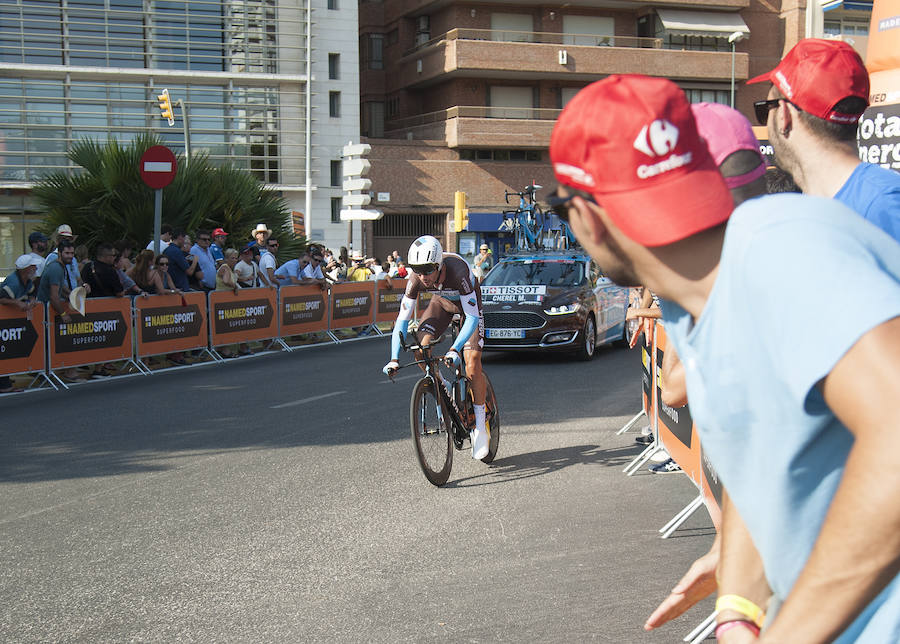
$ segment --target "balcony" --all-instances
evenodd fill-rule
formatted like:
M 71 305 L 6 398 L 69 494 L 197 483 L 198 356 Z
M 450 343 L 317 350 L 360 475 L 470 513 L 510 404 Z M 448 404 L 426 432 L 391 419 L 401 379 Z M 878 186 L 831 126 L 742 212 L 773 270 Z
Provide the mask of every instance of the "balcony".
M 404 138 L 410 140 L 432 140 L 443 141 L 449 148 L 461 148 L 546 149 L 549 145 L 552 129 L 561 110 L 556 109 L 502 107 L 458 106 L 447 109 L 389 122 L 385 138 Z
M 725 82 L 731 79 L 731 52 L 722 52 L 664 49 L 662 39 L 539 32 L 520 32 L 471 29 L 454 29 L 407 52 L 400 62 L 400 72 L 388 79 L 388 91 L 426 87 L 456 77 L 501 78 L 505 80 L 528 80 L 591 81 L 615 73 L 635 73 L 687 81 Z M 749 54 L 737 53 L 735 60 L 735 78 L 740 81 L 748 78 Z

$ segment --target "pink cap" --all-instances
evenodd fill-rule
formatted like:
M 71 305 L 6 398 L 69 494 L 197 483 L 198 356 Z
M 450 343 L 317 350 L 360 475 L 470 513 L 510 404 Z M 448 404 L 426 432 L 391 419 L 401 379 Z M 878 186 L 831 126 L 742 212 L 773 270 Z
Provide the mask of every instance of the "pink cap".
M 721 166 L 725 159 L 735 152 L 742 150 L 751 150 L 759 157 L 760 165 L 748 173 L 724 178 L 727 188 L 734 188 L 748 184 L 764 174 L 766 170 L 766 162 L 760 151 L 760 144 L 753 132 L 751 123 L 737 110 L 723 104 L 702 102 L 690 105 L 700 136 L 705 140 L 716 166 Z
M 733 200 L 704 142 L 699 135 L 688 101 L 680 88 L 666 79 L 632 75 L 614 75 L 585 87 L 567 105 L 558 118 L 551 137 L 550 154 L 555 176 L 561 183 L 591 193 L 625 235 L 646 246 L 658 246 L 672 243 L 726 221 L 733 208 Z

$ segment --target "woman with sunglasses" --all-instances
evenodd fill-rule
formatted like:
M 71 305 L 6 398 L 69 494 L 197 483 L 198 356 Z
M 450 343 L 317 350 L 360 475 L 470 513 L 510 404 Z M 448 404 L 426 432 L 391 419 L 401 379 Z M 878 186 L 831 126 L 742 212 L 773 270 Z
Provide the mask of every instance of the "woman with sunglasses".
M 400 337 L 405 335 L 420 292 L 431 292 L 433 295 L 418 326 L 419 346 L 427 346 L 444 332 L 456 314 L 464 315 L 463 325 L 455 341 L 445 357 L 448 366 L 459 367 L 461 363 L 460 352 L 464 350 L 466 374 L 471 383 L 476 421 L 476 426 L 471 435 L 473 458 L 481 460 L 489 454 L 489 439 L 485 421 L 486 413 L 485 406 L 486 384 L 482 369 L 481 358 L 484 341 L 484 327 L 480 285 L 467 261 L 457 254 L 444 252 L 438 239 L 432 236 L 421 236 L 411 246 L 408 253 L 408 265 L 411 271 L 392 336 L 391 361 L 382 369 L 386 375 L 391 375 L 399 366 Z
M 181 291 L 177 289 L 168 273 L 168 257 L 161 255 L 157 257 L 154 265 L 154 254 L 152 250 L 143 250 L 138 255 L 135 263 L 131 270 L 126 272 L 143 291 L 150 294 L 181 294 Z

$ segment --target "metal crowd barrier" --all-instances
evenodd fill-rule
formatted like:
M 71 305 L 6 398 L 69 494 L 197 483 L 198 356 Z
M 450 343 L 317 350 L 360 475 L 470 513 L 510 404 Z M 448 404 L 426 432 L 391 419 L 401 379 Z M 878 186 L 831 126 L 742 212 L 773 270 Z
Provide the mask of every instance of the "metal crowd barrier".
M 182 295 L 158 295 L 130 298 L 91 298 L 86 300 L 84 316 L 70 311 L 70 320 L 66 322 L 40 302 L 27 312 L 11 306 L 0 306 L 0 376 L 35 374 L 29 389 L 41 380 L 55 389 L 70 388 L 56 372 L 81 366 L 121 362 L 123 375 L 153 373 L 146 361 L 150 357 L 190 351 L 202 351 L 215 361 L 225 360 L 216 349 L 226 345 L 255 341 L 270 341 L 289 352 L 299 348 L 286 343 L 287 338 L 321 332 L 331 344 L 364 338 L 340 338 L 335 332 L 345 329 L 363 327 L 373 338 L 383 335 L 377 324 L 395 321 L 406 286 L 406 279 L 393 279 L 389 281 L 339 283 L 323 289 L 316 285 L 245 289 L 237 291 L 188 292 Z

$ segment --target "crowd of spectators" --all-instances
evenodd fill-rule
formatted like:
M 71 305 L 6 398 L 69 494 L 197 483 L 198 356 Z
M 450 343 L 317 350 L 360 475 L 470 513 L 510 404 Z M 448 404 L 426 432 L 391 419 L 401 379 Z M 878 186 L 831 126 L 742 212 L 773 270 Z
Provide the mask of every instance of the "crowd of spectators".
M 291 285 L 316 285 L 325 290 L 330 283 L 387 279 L 406 276 L 406 268 L 397 250 L 380 261 L 342 247 L 338 254 L 317 244 L 309 244 L 296 257 L 279 264 L 277 255 L 280 243 L 267 225 L 260 223 L 251 232 L 254 240 L 237 248 L 227 247 L 228 233 L 222 228 L 196 230 L 193 235 L 168 225 L 162 225 L 160 238 L 152 240 L 144 247 L 129 239 L 100 243 L 93 249 L 76 244 L 77 236 L 68 224 L 60 225 L 50 237 L 39 231 L 32 232 L 28 239 L 31 250 L 17 259 L 15 271 L 0 286 L 0 304 L 30 310 L 35 302 L 43 302 L 66 323 L 77 313 L 70 302 L 70 295 L 77 289 L 87 297 L 143 297 L 159 294 L 181 295 L 190 291 L 229 290 L 237 294 L 241 288 L 276 287 Z M 0 378 L 0 394 L 14 390 L 8 378 Z M 180 354 L 171 356 L 174 362 L 182 362 Z M 242 343 L 239 353 L 250 351 Z M 74 369 L 63 375 L 74 377 Z

